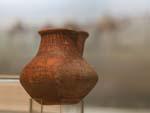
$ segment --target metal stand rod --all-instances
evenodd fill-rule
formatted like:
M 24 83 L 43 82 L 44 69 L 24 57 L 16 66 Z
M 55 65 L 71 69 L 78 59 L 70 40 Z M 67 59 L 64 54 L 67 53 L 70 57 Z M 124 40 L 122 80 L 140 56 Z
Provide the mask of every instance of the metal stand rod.
M 43 104 L 42 99 L 40 103 L 41 103 L 41 112 L 39 113 L 43 113 L 43 106 L 44 108 Z
M 33 113 L 32 109 L 33 110 L 32 106 L 33 104 L 31 97 L 29 100 L 29 113 Z
M 81 113 L 84 113 L 84 101 L 82 99 L 81 104 Z

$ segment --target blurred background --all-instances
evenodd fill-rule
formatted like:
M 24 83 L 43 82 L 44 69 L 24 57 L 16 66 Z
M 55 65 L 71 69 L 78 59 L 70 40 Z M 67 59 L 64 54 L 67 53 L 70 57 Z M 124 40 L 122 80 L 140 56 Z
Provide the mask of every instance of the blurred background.
M 150 108 L 150 45 L 150 0 L 77 0 L 25 0 L 1 0 L 0 3 L 0 70 L 0 76 L 18 76 L 22 69 L 37 53 L 40 42 L 40 37 L 38 34 L 38 30 L 43 27 L 50 27 L 52 28 L 63 27 L 76 30 L 77 29 L 82 29 L 89 32 L 90 35 L 86 42 L 84 54 L 84 58 L 95 68 L 99 76 L 99 81 L 94 89 L 85 99 L 85 103 L 87 106 L 96 107 L 98 113 L 104 113 L 106 112 L 102 112 L 104 108 L 109 110 L 107 113 L 112 113 L 112 109 L 122 109 L 118 112 L 129 112 L 123 109 L 132 109 L 133 110 L 142 109 L 146 110 Z

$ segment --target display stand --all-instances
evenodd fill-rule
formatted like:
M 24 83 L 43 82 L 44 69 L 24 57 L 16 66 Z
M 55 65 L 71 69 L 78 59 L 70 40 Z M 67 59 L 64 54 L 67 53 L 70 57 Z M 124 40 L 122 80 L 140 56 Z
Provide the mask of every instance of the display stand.
M 77 104 L 67 105 L 42 105 L 42 101 L 41 100 L 41 104 L 40 104 L 35 101 L 33 100 L 35 99 L 30 99 L 30 113 L 84 113 L 84 104 L 83 99 L 81 102 Z

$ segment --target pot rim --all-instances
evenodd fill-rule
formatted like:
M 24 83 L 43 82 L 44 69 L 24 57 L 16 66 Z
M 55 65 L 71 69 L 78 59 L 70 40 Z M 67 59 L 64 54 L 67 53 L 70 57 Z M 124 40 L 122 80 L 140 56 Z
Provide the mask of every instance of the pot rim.
M 37 32 L 41 35 L 52 33 L 59 33 L 57 32 L 65 33 L 69 33 L 78 35 L 79 33 L 83 33 L 81 34 L 89 36 L 89 33 L 85 31 L 80 30 L 78 31 L 70 29 L 64 28 L 44 28 L 40 30 Z

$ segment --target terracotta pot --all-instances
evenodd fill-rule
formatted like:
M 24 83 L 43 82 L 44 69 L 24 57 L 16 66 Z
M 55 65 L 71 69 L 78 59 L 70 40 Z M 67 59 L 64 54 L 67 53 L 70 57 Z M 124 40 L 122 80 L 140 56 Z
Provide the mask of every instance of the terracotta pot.
M 20 81 L 25 90 L 27 91 L 30 96 L 38 102 L 42 100 L 42 104 L 46 105 L 65 104 L 73 104 L 77 103 L 87 95 L 95 85 L 98 79 L 98 77 L 96 73 L 90 65 L 84 60 L 82 56 L 83 52 L 84 44 L 85 41 L 88 36 L 88 32 L 79 32 L 71 30 L 65 29 L 46 29 L 39 31 L 40 36 L 41 34 L 41 42 L 38 53 L 37 54 L 32 60 L 29 64 L 26 65 L 21 74 Z

